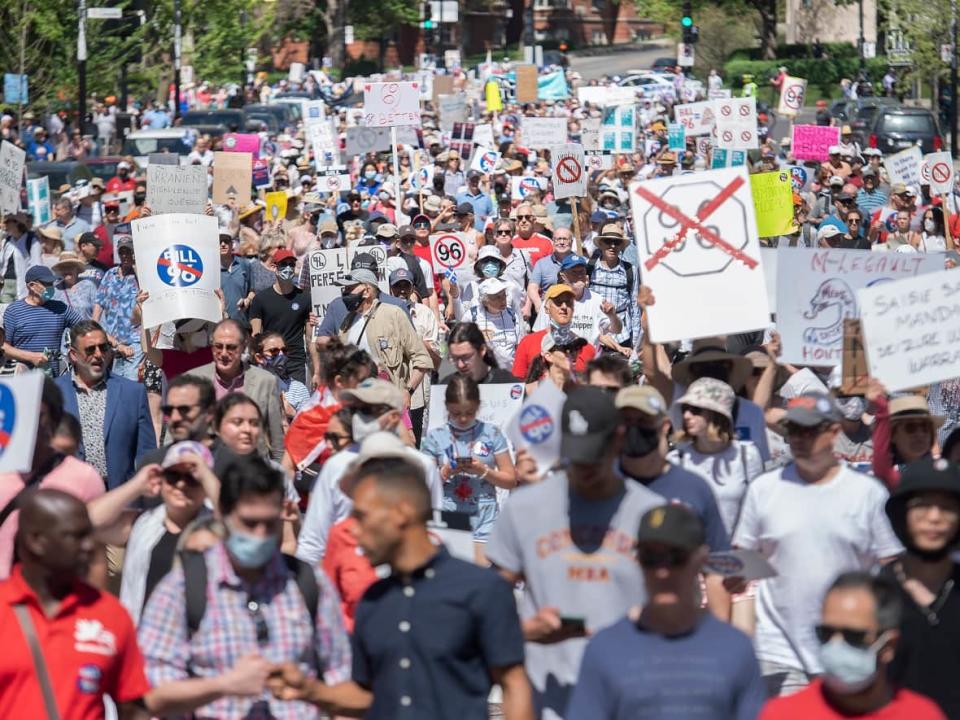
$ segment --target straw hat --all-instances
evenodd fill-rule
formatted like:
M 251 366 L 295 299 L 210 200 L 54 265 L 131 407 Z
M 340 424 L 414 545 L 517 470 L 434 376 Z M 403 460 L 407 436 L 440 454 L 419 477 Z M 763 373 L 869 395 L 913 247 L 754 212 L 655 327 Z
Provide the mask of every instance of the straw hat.
M 87 264 L 82 260 L 78 254 L 72 251 L 64 251 L 60 253 L 58 261 L 52 268 L 55 274 L 62 275 L 67 272 L 74 272 L 79 273 L 83 271 L 87 268 Z
M 41 236 L 58 242 L 62 244 L 63 240 L 63 232 L 57 225 L 49 225 L 39 228 L 37 231 Z
M 939 428 L 945 423 L 946 417 L 942 415 L 932 415 L 926 400 L 922 397 L 917 395 L 906 395 L 890 399 L 889 403 L 890 423 L 914 419 L 931 419 L 935 429 Z

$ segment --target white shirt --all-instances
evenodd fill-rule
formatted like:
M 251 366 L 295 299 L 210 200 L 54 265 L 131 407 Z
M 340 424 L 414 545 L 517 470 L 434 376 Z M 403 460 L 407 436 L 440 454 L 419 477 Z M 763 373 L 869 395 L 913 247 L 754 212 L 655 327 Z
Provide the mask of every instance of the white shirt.
M 824 593 L 840 573 L 853 570 L 869 570 L 880 560 L 903 552 L 883 509 L 889 493 L 876 479 L 842 466 L 833 479 L 826 483 L 809 484 L 798 477 L 795 464 L 791 464 L 760 476 L 748 488 L 732 545 L 761 552 L 777 572 L 777 576 L 760 581 L 756 601 L 757 622 L 754 640 L 758 659 L 777 663 L 809 673 L 823 672 L 818 658 L 819 646 L 813 629 L 819 620 Z
M 463 322 L 475 322 L 486 339 L 487 344 L 493 352 L 500 367 L 511 368 L 513 364 L 517 346 L 526 333 L 523 321 L 511 307 L 499 312 L 489 312 L 481 302 L 480 304 L 467 309 L 459 319 Z
M 571 330 L 580 337 L 588 341 L 594 348 L 598 348 L 600 335 L 610 334 L 610 320 L 602 311 L 601 306 L 604 301 L 603 297 L 587 288 L 585 288 L 580 298 L 575 301 L 573 316 L 571 323 Z M 546 311 L 539 313 L 533 327 L 534 332 L 545 329 L 549 327 L 549 317 Z

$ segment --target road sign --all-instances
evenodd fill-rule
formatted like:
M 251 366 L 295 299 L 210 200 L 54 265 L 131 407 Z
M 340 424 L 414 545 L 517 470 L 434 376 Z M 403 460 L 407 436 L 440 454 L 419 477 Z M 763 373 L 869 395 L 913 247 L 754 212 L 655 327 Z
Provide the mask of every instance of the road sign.
M 680 67 L 693 67 L 695 63 L 695 46 L 692 44 L 678 43 L 677 50 L 677 62 Z
M 455 270 L 461 267 L 467 260 L 466 244 L 458 233 L 441 233 L 431 237 L 431 251 L 434 266 L 446 270 Z
M 89 7 L 86 11 L 87 19 L 114 20 L 122 18 L 122 8 L 104 7 Z
M 581 197 L 587 194 L 587 175 L 584 171 L 585 161 L 585 155 L 582 145 L 572 143 L 553 147 L 551 153 L 554 162 L 553 175 L 553 181 L 555 197 L 559 199 L 571 197 Z

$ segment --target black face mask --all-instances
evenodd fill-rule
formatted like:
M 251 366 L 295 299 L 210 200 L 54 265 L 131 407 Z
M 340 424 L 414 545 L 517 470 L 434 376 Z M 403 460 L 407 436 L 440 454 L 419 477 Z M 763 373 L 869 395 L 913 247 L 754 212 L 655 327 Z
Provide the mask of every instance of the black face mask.
M 647 456 L 658 447 L 660 438 L 660 433 L 659 429 L 648 429 L 633 425 L 628 427 L 626 430 L 623 452 L 627 457 L 635 458 L 639 458 Z
M 341 296 L 348 313 L 353 313 L 357 311 L 362 303 L 363 299 L 362 294 L 356 293 L 346 293 Z
M 146 193 L 134 193 L 134 202 L 139 205 L 144 203 L 146 199 Z

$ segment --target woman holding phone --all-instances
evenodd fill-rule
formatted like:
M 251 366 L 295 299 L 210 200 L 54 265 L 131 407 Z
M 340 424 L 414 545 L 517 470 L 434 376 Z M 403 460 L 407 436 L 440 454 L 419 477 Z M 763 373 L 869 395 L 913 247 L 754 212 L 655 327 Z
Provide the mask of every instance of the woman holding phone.
M 444 486 L 444 510 L 469 514 L 474 541 L 476 562 L 486 564 L 484 548 L 498 513 L 497 488 L 511 489 L 517 486 L 516 470 L 509 454 L 505 437 L 495 425 L 477 419 L 480 403 L 479 386 L 470 376 L 457 375 L 448 380 L 445 396 L 447 421 L 444 426 L 430 431 L 425 438 L 422 450 L 437 460 Z

